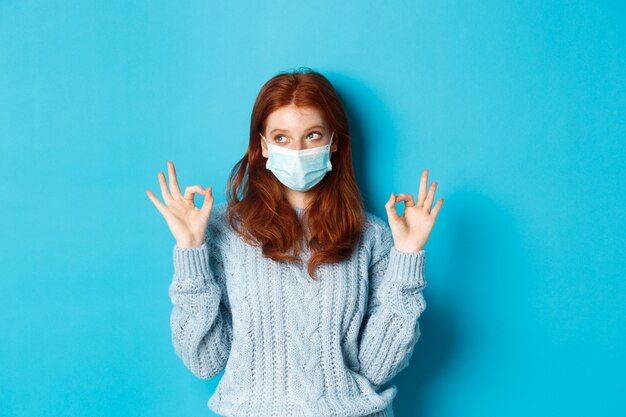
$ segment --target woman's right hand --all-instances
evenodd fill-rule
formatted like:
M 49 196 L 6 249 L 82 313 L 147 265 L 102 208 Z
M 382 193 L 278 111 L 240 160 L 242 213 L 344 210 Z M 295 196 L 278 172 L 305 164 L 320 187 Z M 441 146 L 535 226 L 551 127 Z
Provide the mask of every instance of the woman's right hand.
M 211 185 L 205 190 L 200 185 L 189 186 L 185 188 L 184 196 L 182 195 L 177 182 L 176 173 L 173 163 L 168 160 L 169 191 L 165 180 L 165 176 L 162 172 L 158 172 L 158 177 L 165 206 L 151 190 L 145 190 L 148 196 L 165 219 L 179 247 L 189 248 L 194 247 L 200 247 L 204 241 L 206 231 L 214 201 Z M 193 196 L 197 193 L 205 196 L 201 209 L 196 208 Z

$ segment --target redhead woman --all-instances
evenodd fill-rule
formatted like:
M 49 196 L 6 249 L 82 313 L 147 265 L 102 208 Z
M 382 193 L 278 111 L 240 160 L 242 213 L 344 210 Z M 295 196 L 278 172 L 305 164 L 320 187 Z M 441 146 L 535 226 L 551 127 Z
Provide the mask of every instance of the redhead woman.
M 170 320 L 173 348 L 187 368 L 199 378 L 209 379 L 225 371 L 207 405 L 210 409 L 225 417 L 362 417 L 393 416 L 392 403 L 398 388 L 389 381 L 407 366 L 420 333 L 418 319 L 426 307 L 424 296 L 425 247 L 444 199 L 439 199 L 433 207 L 437 182 L 428 185 L 428 170 L 422 172 L 416 200 L 411 193 L 391 194 L 386 204 L 386 221 L 365 210 L 352 165 L 351 138 L 346 113 L 338 95 L 329 81 L 320 73 L 306 68 L 276 75 L 262 86 L 252 110 L 248 149 L 229 174 L 226 202 L 215 204 L 211 186 L 191 185 L 181 191 L 173 163 L 168 162 L 168 183 L 162 171 L 158 175 L 163 203 L 148 189 L 146 193 L 166 221 L 176 241 L 173 251 L 174 275 L 168 292 L 173 305 Z M 194 194 L 203 195 L 201 209 L 194 205 Z M 395 204 L 405 202 L 402 216 L 397 213 Z

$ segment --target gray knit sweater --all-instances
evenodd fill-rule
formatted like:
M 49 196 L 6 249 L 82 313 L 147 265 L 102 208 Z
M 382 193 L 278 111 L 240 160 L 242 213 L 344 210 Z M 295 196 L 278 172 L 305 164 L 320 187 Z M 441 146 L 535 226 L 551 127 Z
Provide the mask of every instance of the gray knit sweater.
M 307 250 L 301 264 L 274 261 L 262 255 L 261 248 L 247 244 L 229 225 L 226 212 L 227 202 L 213 205 L 204 243 L 199 248 L 182 248 L 175 245 L 173 250 L 174 274 L 168 293 L 173 304 L 170 323 L 174 350 L 188 369 L 199 378 L 209 379 L 224 371 L 215 391 L 208 401 L 208 407 L 220 415 L 231 417 L 331 417 L 392 416 L 391 403 L 397 392 L 396 384 L 387 383 L 407 365 L 420 334 L 418 319 L 426 307 L 422 291 L 426 285 L 424 274 L 425 251 L 406 253 L 395 249 L 391 232 L 386 222 L 369 212 L 359 241 L 351 257 L 338 263 L 317 266 L 318 281 L 309 277 L 306 270 Z M 303 209 L 295 209 L 301 219 Z

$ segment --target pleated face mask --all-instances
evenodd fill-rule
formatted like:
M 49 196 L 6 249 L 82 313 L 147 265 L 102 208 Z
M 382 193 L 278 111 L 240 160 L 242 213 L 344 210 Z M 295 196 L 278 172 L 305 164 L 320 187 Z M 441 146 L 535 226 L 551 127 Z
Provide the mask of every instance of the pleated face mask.
M 310 149 L 295 150 L 268 143 L 266 138 L 262 135 L 268 147 L 268 159 L 266 164 L 266 168 L 271 171 L 281 183 L 293 190 L 303 192 L 307 191 L 321 181 L 327 172 L 332 170 L 332 165 L 330 161 L 330 149 L 334 133 L 333 131 L 329 144 Z

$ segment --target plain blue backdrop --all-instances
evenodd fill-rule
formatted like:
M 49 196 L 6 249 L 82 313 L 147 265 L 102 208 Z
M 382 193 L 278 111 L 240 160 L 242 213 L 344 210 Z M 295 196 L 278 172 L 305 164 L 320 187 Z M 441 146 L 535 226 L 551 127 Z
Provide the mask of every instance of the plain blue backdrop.
M 262 83 L 280 71 L 306 66 L 325 73 L 341 94 L 350 115 L 357 175 L 368 210 L 385 218 L 384 203 L 392 191 L 417 194 L 420 172 L 427 168 L 445 202 L 427 246 L 427 308 L 420 321 L 422 334 L 408 368 L 398 375 L 394 409 L 398 417 L 626 415 L 626 293 L 625 272 L 626 11 L 625 2 L 557 1 L 272 1 L 89 1 L 73 2 L 1 0 L 0 5 L 0 139 L 2 247 L 0 410 L 1 416 L 211 416 L 206 403 L 220 377 L 205 381 L 192 376 L 172 350 L 169 324 L 173 237 L 144 190 L 160 193 L 156 176 L 170 159 L 176 164 L 181 185 L 213 185 L 217 202 L 225 200 L 226 177 L 247 146 L 250 111 Z

